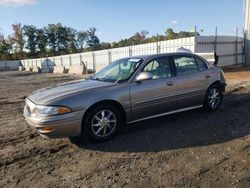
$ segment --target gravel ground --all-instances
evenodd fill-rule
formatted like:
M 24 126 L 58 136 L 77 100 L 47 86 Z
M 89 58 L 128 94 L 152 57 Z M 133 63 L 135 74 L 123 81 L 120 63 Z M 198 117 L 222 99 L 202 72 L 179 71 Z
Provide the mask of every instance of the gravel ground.
M 24 98 L 33 91 L 49 85 L 82 78 L 82 76 L 28 73 L 20 72 L 0 72 L 0 163 L 0 187 L 245 187 L 250 188 L 250 75 L 250 69 L 237 67 L 233 69 L 226 69 L 226 76 L 229 83 L 222 107 L 214 113 L 209 113 L 200 109 L 159 118 L 153 119 L 123 127 L 119 134 L 114 140 L 104 143 L 75 145 L 67 139 L 56 139 L 50 140 L 41 137 L 27 127 L 22 116 L 22 112 L 24 105 Z

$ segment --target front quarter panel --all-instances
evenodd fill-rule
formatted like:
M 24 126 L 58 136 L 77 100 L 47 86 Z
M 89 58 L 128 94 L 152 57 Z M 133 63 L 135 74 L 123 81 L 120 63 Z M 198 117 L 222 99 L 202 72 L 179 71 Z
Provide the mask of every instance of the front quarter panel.
M 56 106 L 59 105 L 70 107 L 73 111 L 85 111 L 93 105 L 97 103 L 102 101 L 109 100 L 115 101 L 121 104 L 124 109 L 128 114 L 129 117 L 130 115 L 130 104 L 129 87 L 129 83 L 116 83 L 118 84 L 113 84 L 109 86 L 98 88 L 80 92 L 74 93 L 68 96 L 63 97 L 59 99 L 56 99 L 50 102 L 48 105 Z

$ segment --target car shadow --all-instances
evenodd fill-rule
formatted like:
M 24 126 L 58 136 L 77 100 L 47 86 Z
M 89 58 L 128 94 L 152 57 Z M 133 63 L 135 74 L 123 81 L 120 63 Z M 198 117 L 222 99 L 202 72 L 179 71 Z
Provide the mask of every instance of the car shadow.
M 246 136 L 250 134 L 250 116 L 249 112 L 250 108 L 250 96 L 249 92 L 244 94 L 231 94 L 226 96 L 223 104 L 220 109 L 215 112 L 207 112 L 202 109 L 198 109 L 153 119 L 128 125 L 121 128 L 119 135 L 112 140 L 104 143 L 85 143 L 77 144 L 80 148 L 99 151 L 112 152 L 156 152 L 166 150 L 170 150 L 183 148 L 204 146 L 218 144 Z

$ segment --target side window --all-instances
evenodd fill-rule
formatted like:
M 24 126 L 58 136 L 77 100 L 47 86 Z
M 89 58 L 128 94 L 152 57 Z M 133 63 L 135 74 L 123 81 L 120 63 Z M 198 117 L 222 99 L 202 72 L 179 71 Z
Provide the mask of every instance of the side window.
M 195 60 L 193 57 L 177 56 L 179 57 L 174 57 L 174 61 L 176 68 L 177 75 L 184 75 L 194 73 L 199 71 Z
M 152 61 L 148 64 L 146 66 L 143 70 L 143 72 L 150 72 L 151 73 L 156 70 L 156 69 L 159 65 L 159 63 L 155 60 L 153 61 Z
M 206 70 L 207 68 L 206 64 L 205 63 L 205 62 L 198 58 L 196 58 L 196 61 L 200 71 Z
M 172 77 L 171 76 L 171 70 L 170 63 L 168 59 L 169 58 L 159 58 L 150 62 L 144 67 L 142 71 L 144 72 L 148 72 L 152 74 L 153 75 L 153 79 L 164 78 Z

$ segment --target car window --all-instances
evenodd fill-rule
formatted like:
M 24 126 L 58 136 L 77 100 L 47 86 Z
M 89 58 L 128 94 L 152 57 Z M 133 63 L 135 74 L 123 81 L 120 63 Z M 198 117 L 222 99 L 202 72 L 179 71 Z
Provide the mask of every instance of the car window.
M 134 73 L 138 68 L 143 60 L 141 59 L 125 58 L 116 61 L 110 64 L 94 75 L 91 79 L 96 80 L 102 81 L 109 82 L 121 83 L 127 81 Z
M 205 63 L 205 62 L 198 58 L 196 58 L 196 61 L 200 71 L 206 70 L 207 68 L 206 64 Z
M 142 71 L 144 72 L 148 72 L 152 74 L 153 75 L 153 79 L 164 78 L 172 77 L 171 76 L 171 72 L 170 63 L 168 59 L 169 58 L 159 58 L 150 62 L 144 67 Z
M 194 73 L 199 71 L 197 65 L 197 64 L 194 58 L 193 57 L 179 56 L 178 57 L 174 57 L 174 62 L 176 67 L 176 71 L 177 75 L 184 75 Z

